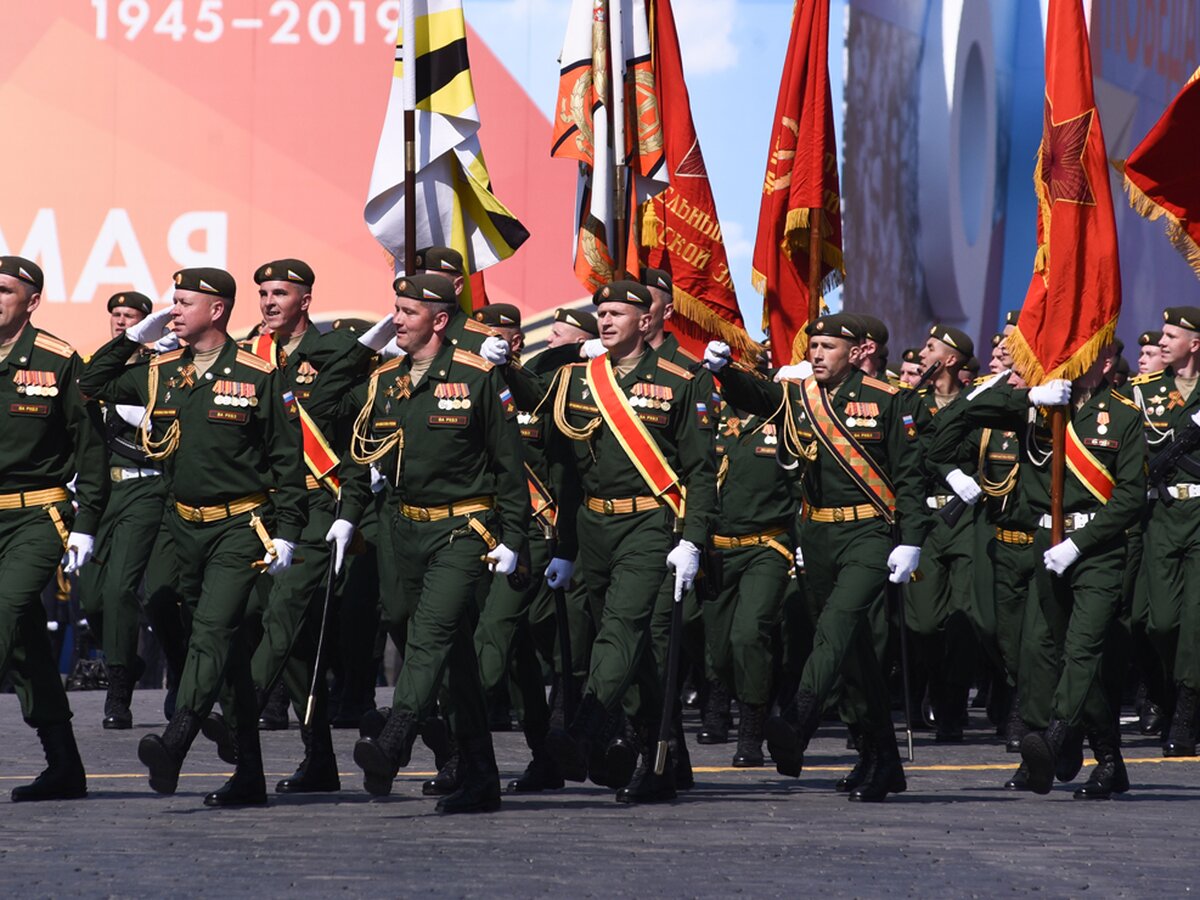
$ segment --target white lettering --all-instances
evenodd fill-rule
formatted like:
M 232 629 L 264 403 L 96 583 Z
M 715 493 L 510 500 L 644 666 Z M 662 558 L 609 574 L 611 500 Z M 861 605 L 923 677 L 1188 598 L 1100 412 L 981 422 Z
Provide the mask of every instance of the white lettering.
M 92 301 L 100 285 L 131 285 L 136 290 L 152 296 L 155 292 L 154 280 L 136 236 L 127 209 L 115 208 L 109 210 L 71 297 L 71 302 L 86 303 Z M 112 264 L 113 255 L 119 249 L 124 264 Z
M 38 263 L 43 270 L 44 276 L 44 284 L 42 294 L 43 301 L 57 303 L 67 302 L 67 294 L 55 210 L 48 208 L 41 208 L 37 213 L 19 255 Z

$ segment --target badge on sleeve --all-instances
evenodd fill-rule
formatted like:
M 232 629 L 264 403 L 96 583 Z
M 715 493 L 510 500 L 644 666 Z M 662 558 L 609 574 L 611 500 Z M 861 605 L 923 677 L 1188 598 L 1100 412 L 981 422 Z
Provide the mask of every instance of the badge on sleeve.
M 913 416 L 905 413 L 902 417 L 906 438 L 910 441 L 916 440 L 917 435 L 917 430 Z
M 299 405 L 292 391 L 288 390 L 282 394 L 282 399 L 285 413 L 289 419 L 296 419 L 299 415 Z
M 712 423 L 707 404 L 703 402 L 697 402 L 696 407 L 697 421 L 700 428 L 707 429 L 711 429 Z
M 513 418 L 517 413 L 517 408 L 515 402 L 509 389 L 506 387 L 500 391 L 499 398 L 506 418 Z

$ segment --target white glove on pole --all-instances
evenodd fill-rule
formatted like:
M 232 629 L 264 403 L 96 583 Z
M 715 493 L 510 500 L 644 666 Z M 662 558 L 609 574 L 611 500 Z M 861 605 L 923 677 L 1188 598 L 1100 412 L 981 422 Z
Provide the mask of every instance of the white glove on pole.
M 958 497 L 968 505 L 974 505 L 979 499 L 983 491 L 975 480 L 957 468 L 948 473 L 945 477 L 946 482 Z
M 777 382 L 788 380 L 802 380 L 812 376 L 813 372 L 813 366 L 805 360 L 798 363 L 789 365 L 782 366 L 776 373 L 773 380 Z
M 63 573 L 68 575 L 75 572 L 91 559 L 94 549 L 94 536 L 76 532 L 71 532 L 68 537 L 68 545 L 62 559 Z
M 162 337 L 165 326 L 170 318 L 173 307 L 169 306 L 150 314 L 143 320 L 126 329 L 125 336 L 135 342 L 141 344 L 157 340 Z
M 117 415 L 125 422 L 132 427 L 139 427 L 145 415 L 145 407 L 136 405 L 120 404 L 115 404 L 113 408 Z
M 1044 384 L 1029 388 L 1029 400 L 1032 405 L 1040 407 L 1062 406 L 1070 403 L 1071 393 L 1071 382 L 1066 380 L 1059 379 L 1049 381 Z
M 606 349 L 599 338 L 593 338 L 583 342 L 581 346 L 581 353 L 584 358 L 591 359 L 606 353 Z
M 333 544 L 334 566 L 335 575 L 340 573 L 342 569 L 346 552 L 355 530 L 354 525 L 346 519 L 337 519 L 331 526 L 325 537 L 325 542 Z
M 1061 575 L 1080 557 L 1080 551 L 1072 539 L 1069 538 L 1051 547 L 1044 553 L 1043 560 L 1046 569 L 1056 575 Z
M 515 571 L 517 563 L 517 553 L 501 543 L 487 553 L 488 561 L 488 568 L 491 573 L 501 575 L 509 575 Z
M 889 581 L 896 584 L 902 584 L 908 581 L 919 566 L 920 548 L 912 545 L 897 545 L 887 559 L 887 566 L 890 571 Z
M 573 574 L 574 562 L 569 560 L 556 557 L 550 561 L 544 573 L 547 585 L 552 589 L 567 588 Z
M 180 340 L 174 331 L 168 330 L 163 336 L 154 343 L 153 347 L 156 352 L 163 353 L 172 351 L 179 348 L 181 344 Z
M 393 317 L 389 315 L 374 325 L 358 338 L 358 343 L 375 352 L 380 352 L 389 341 L 395 338 L 396 334 Z
M 268 551 L 262 561 L 266 566 L 266 574 L 275 575 L 290 567 L 293 558 L 295 547 L 295 543 L 275 537 L 272 541 L 274 552 Z
M 681 540 L 676 547 L 672 549 L 667 558 L 668 569 L 675 573 L 677 595 L 681 594 L 690 589 L 699 571 L 700 549 L 692 542 L 685 540 Z
M 489 362 L 498 366 L 505 365 L 509 362 L 511 354 L 511 347 L 505 339 L 497 336 L 489 336 L 483 341 L 480 351 L 480 355 Z
M 715 340 L 707 344 L 703 358 L 703 364 L 711 373 L 717 373 L 731 362 L 731 349 L 727 343 Z

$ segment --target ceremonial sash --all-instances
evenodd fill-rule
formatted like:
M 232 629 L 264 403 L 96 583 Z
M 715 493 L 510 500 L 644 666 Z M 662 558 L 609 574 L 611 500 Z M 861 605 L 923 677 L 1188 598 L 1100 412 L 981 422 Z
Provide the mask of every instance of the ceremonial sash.
M 533 517 L 540 519 L 550 526 L 554 526 L 556 522 L 556 505 L 549 491 L 526 462 L 525 467 Z
M 636 413 L 618 383 L 606 353 L 594 358 L 586 365 L 586 381 L 605 422 L 654 495 L 668 504 L 678 518 L 684 516 L 684 493 L 678 477 Z
M 1083 444 L 1076 432 L 1073 423 L 1068 423 L 1066 431 L 1066 464 L 1069 470 L 1096 499 L 1105 504 L 1111 499 L 1115 486 L 1115 479 L 1102 463 Z
M 339 459 L 323 435 L 320 429 L 305 410 L 302 404 L 297 401 L 297 405 L 301 427 L 304 460 L 312 475 L 319 480 L 327 478 L 335 490 L 341 486 L 333 470 L 339 465 Z M 254 354 L 274 366 L 278 365 L 278 355 L 276 342 L 271 334 L 260 334 L 251 340 L 251 349 Z
M 889 525 L 894 523 L 895 489 L 888 477 L 880 471 L 863 448 L 832 410 L 827 396 L 814 379 L 808 378 L 800 384 L 800 393 L 802 404 L 813 426 L 816 437 L 868 499 L 880 512 Z

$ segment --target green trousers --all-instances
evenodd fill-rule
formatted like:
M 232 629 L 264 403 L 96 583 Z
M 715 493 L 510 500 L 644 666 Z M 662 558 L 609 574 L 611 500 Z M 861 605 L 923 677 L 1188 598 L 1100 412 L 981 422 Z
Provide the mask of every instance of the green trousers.
M 153 547 L 144 575 L 144 610 L 151 628 L 161 646 L 174 679 L 178 679 L 183 668 L 189 642 L 191 618 L 190 610 L 179 588 L 180 579 L 172 520 L 177 518 L 172 501 L 168 498 L 164 505 L 162 517 L 153 542 Z
M 359 526 L 364 546 L 363 552 L 347 556 L 344 573 L 338 588 L 336 626 L 336 654 L 331 654 L 331 665 L 337 675 L 341 688 L 342 716 L 360 712 L 362 702 L 374 706 L 373 696 L 383 652 L 381 637 L 381 553 L 379 533 L 385 529 L 390 530 L 391 524 L 372 503 L 366 509 Z M 395 567 L 390 559 L 386 565 Z
M 1176 500 L 1168 507 L 1160 501 L 1153 503 L 1146 538 L 1146 553 L 1149 600 L 1147 632 L 1160 657 L 1164 683 L 1169 687 L 1179 683 L 1200 692 L 1200 590 L 1196 589 L 1200 582 L 1200 500 Z
M 1018 683 L 1021 657 L 1023 628 L 1028 603 L 1036 603 L 1034 569 L 1041 561 L 1034 556 L 1032 544 L 1005 543 L 993 538 L 988 547 L 988 556 L 994 576 L 992 592 L 995 614 L 997 643 L 1008 684 L 1015 688 Z
M 46 511 L 39 508 L 0 511 L 0 681 L 6 674 L 11 677 L 26 723 L 35 728 L 66 723 L 71 719 L 71 713 L 47 632 L 47 619 L 42 600 L 43 590 L 52 579 L 63 555 L 63 542 Z M 70 502 L 56 505 L 68 527 L 73 515 Z
M 135 478 L 115 483 L 96 535 L 96 551 L 91 562 L 80 570 L 78 586 L 80 603 L 93 633 L 98 636 L 108 664 L 132 668 L 136 662 L 141 610 L 139 591 L 162 522 L 168 484 L 162 475 Z

